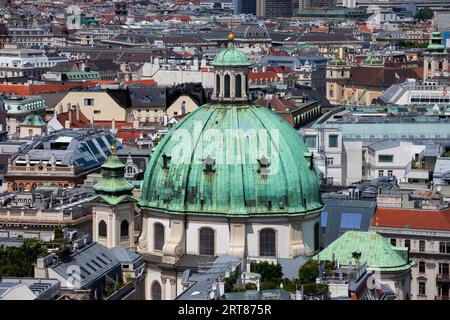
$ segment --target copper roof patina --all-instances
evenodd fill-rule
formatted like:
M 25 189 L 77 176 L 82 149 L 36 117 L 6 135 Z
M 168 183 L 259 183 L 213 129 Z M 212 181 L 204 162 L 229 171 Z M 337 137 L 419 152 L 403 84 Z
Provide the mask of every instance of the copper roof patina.
M 258 105 L 209 104 L 196 109 L 170 130 L 155 149 L 146 171 L 142 189 L 142 197 L 139 203 L 141 207 L 178 214 L 242 216 L 301 215 L 318 212 L 323 207 L 319 190 L 319 177 L 308 150 L 300 136 L 285 120 L 269 109 Z M 232 138 L 237 134 L 240 138 Z

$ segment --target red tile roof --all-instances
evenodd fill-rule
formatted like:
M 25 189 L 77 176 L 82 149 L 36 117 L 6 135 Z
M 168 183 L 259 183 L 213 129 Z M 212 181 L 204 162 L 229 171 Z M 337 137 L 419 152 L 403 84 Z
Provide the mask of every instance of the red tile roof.
M 275 71 L 258 72 L 254 72 L 252 71 L 250 72 L 249 73 L 249 81 L 252 82 L 270 82 L 277 81 L 280 79 Z
M 77 111 L 73 110 L 71 110 L 57 115 L 57 120 L 62 124 L 60 125 L 65 126 L 65 122 L 70 119 L 69 118 L 69 111 L 71 114 L 71 120 L 70 127 L 73 128 L 87 128 L 89 124 L 89 121 L 85 115 L 80 112 L 79 113 L 79 118 L 77 121 Z
M 378 226 L 385 227 L 416 229 L 439 230 L 450 231 L 450 208 L 442 210 L 422 210 L 410 209 L 388 208 L 378 208 L 372 220 L 372 226 L 376 226 L 378 217 Z

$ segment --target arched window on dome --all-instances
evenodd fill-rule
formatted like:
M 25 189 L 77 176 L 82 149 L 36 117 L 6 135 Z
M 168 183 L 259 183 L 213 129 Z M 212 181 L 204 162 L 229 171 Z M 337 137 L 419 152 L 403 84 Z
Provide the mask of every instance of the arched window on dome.
M 265 228 L 260 231 L 259 238 L 259 255 L 263 257 L 276 257 L 276 233 L 274 229 L 269 228 Z
M 224 78 L 224 86 L 225 84 L 224 93 L 224 97 L 226 98 L 230 98 L 231 87 L 230 80 L 230 75 L 226 74 Z
M 123 220 L 121 223 L 120 228 L 120 234 L 121 240 L 123 240 L 129 237 L 129 224 L 127 220 Z
M 154 250 L 161 251 L 162 251 L 164 245 L 165 237 L 164 231 L 165 233 L 164 226 L 160 223 L 155 223 L 154 226 Z
M 107 236 L 107 226 L 105 221 L 101 220 L 99 223 L 98 228 L 98 236 L 104 238 L 108 237 Z
M 314 224 L 314 251 L 318 251 L 320 248 L 320 226 L 318 222 Z
M 220 80 L 220 76 L 218 73 L 216 76 L 216 97 L 218 97 L 220 93 L 220 86 L 221 82 Z
M 205 255 L 214 256 L 215 252 L 215 233 L 213 229 L 206 227 L 204 227 L 200 229 L 199 234 L 199 254 L 201 255 Z
M 152 284 L 151 289 L 151 299 L 154 300 L 161 300 L 161 286 L 158 281 L 154 281 Z
M 239 74 L 237 74 L 235 80 L 235 94 L 237 98 L 241 98 L 242 96 L 242 76 Z

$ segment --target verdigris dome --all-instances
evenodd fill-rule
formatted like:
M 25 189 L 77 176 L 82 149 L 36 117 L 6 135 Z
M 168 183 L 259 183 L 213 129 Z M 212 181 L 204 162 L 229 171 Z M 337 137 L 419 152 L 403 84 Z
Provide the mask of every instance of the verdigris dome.
M 189 114 L 173 128 L 167 134 L 155 149 L 145 174 L 139 205 L 148 209 L 176 214 L 220 215 L 237 217 L 242 216 L 300 215 L 318 212 L 322 207 L 319 189 L 319 180 L 309 152 L 299 134 L 283 119 L 268 108 L 245 104 L 213 104 L 202 106 Z
M 247 57 L 243 52 L 236 48 L 231 44 L 229 47 L 223 50 L 216 55 L 213 61 L 212 65 L 216 67 L 229 67 L 248 66 L 251 64 Z

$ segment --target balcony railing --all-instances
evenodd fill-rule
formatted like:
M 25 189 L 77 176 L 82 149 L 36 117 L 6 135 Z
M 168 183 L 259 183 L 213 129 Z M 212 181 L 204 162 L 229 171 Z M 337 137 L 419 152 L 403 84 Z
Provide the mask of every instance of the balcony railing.
M 443 295 L 439 296 L 437 296 L 436 295 L 435 300 L 450 300 L 448 295 Z
M 436 280 L 441 281 L 450 282 L 450 279 L 449 274 L 437 274 L 436 276 Z

